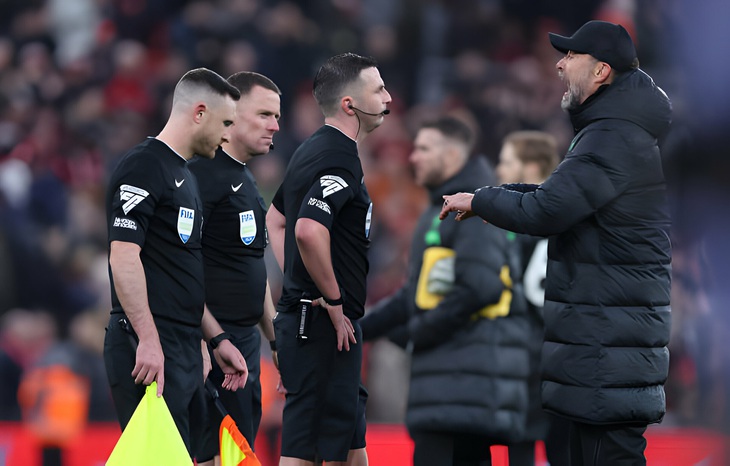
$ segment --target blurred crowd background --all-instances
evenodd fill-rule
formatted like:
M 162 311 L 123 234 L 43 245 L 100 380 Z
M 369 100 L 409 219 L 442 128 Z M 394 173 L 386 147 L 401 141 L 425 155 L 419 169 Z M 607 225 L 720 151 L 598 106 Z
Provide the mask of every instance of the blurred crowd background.
M 100 352 L 110 304 L 107 268 L 107 235 L 103 198 L 107 178 L 123 153 L 147 136 L 156 136 L 167 118 L 174 84 L 188 69 L 205 66 L 226 77 L 239 70 L 255 70 L 272 78 L 283 91 L 281 130 L 275 137 L 276 150 L 250 163 L 266 202 L 271 200 L 294 148 L 322 124 L 322 117 L 311 94 L 312 78 L 323 60 L 346 50 L 375 57 L 393 102 L 385 123 L 360 146 L 366 179 L 374 204 L 369 301 L 371 305 L 398 288 L 403 281 L 411 232 L 428 197 L 414 185 L 408 160 L 418 122 L 446 113 L 460 116 L 472 125 L 479 136 L 475 154 L 495 164 L 502 138 L 513 130 L 534 129 L 553 133 L 564 152 L 573 134 L 567 116 L 558 106 L 564 89 L 553 67 L 559 56 L 546 39 L 548 31 L 570 35 L 589 18 L 622 23 L 634 37 L 643 69 L 672 97 L 675 113 L 673 129 L 662 143 L 674 217 L 674 264 L 672 362 L 667 389 L 668 414 L 664 424 L 730 430 L 730 354 L 723 344 L 730 340 L 728 275 L 728 134 L 730 101 L 725 82 L 730 66 L 721 51 L 730 41 L 726 24 L 730 9 L 723 1 L 641 0 L 135 0 L 0 0 L 0 382 L 0 420 L 38 419 L 53 381 L 83 387 L 82 416 L 90 420 L 115 420 Z M 401 422 L 407 387 L 407 356 L 385 341 L 368 346 L 364 375 L 371 394 L 368 419 L 372 422 Z M 282 401 L 270 385 L 265 400 L 267 412 L 263 428 L 275 431 Z M 42 369 L 67 367 L 67 377 Z M 278 271 L 272 266 L 270 273 L 276 283 Z

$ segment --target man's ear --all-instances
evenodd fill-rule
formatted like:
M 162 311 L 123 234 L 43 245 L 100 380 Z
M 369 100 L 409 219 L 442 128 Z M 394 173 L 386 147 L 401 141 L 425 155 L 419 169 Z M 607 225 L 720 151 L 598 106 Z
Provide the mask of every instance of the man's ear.
M 612 74 L 612 70 L 611 66 L 607 63 L 598 61 L 594 70 L 594 74 L 596 78 L 596 81 L 602 84 L 608 82 Z
M 201 123 L 204 117 L 208 110 L 206 105 L 201 102 L 196 104 L 193 108 L 194 108 L 194 111 L 193 118 L 196 123 Z
M 341 109 L 347 114 L 349 115 L 353 115 L 355 114 L 355 110 L 353 108 L 352 97 L 350 96 L 345 96 L 341 98 L 340 105 Z

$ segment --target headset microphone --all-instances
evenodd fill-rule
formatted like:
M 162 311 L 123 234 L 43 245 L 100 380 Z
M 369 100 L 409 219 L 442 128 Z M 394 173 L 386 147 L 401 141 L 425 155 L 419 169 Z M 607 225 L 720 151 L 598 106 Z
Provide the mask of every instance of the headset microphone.
M 352 109 L 361 113 L 372 116 L 382 116 L 387 115 L 391 112 L 390 111 L 389 109 L 385 109 L 385 110 L 379 113 L 372 113 L 366 112 L 355 107 L 351 104 L 348 104 L 348 108 Z
M 274 150 L 274 143 L 272 143 L 274 142 L 270 143 L 269 149 L 270 151 Z

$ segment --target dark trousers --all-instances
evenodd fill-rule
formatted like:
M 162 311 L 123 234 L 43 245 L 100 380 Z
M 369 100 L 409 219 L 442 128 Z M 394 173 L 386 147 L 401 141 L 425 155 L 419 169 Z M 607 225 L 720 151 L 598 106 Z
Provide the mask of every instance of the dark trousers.
M 570 453 L 569 438 L 571 421 L 567 419 L 546 412 L 545 416 L 548 422 L 548 427 L 544 440 L 544 444 L 548 463 L 552 466 L 566 466 L 570 465 Z M 509 466 L 535 466 L 535 441 L 527 441 L 513 444 L 508 445 Z
M 191 439 L 195 440 L 198 434 L 197 425 L 191 424 L 190 419 L 199 418 L 205 411 L 201 345 L 202 334 L 199 327 L 190 327 L 155 317 L 155 323 L 164 355 L 164 374 L 165 378 L 164 393 L 165 401 L 174 421 L 187 448 L 192 453 Z M 104 343 L 104 359 L 113 399 L 121 428 L 124 430 L 144 395 L 146 387 L 141 384 L 136 384 L 131 374 L 136 362 L 136 350 L 130 336 L 122 327 L 118 321 L 124 314 L 115 313 L 110 316 Z M 208 456 L 197 456 L 203 461 L 212 458 L 212 454 Z
M 413 466 L 491 466 L 491 458 L 490 447 L 493 442 L 486 437 L 475 435 L 457 433 L 418 431 L 411 431 L 410 434 L 415 443 L 413 462 Z
M 549 422 L 548 430 L 544 441 L 547 459 L 549 464 L 558 466 L 570 464 L 570 427 L 571 421 L 553 414 L 548 414 Z
M 644 453 L 647 444 L 644 435 L 647 426 L 610 425 L 606 426 L 592 425 L 571 421 L 569 429 L 570 443 L 570 466 L 646 466 L 646 460 Z
M 245 387 L 234 392 L 221 388 L 224 377 L 224 373 L 217 363 L 211 349 L 209 347 L 212 369 L 208 377 L 217 389 L 220 400 L 251 447 L 255 449 L 255 439 L 262 414 L 261 407 L 260 360 L 260 348 L 261 340 L 259 330 L 254 326 L 248 326 L 235 325 L 225 322 L 220 322 L 223 330 L 233 336 L 231 342 L 241 353 L 245 358 L 249 372 Z M 192 419 L 192 426 L 196 427 L 193 445 L 193 449 L 198 459 L 203 460 L 219 454 L 219 430 L 223 417 L 216 406 L 211 396 L 206 392 L 205 396 L 206 408 L 202 419 L 196 418 Z
M 508 462 L 509 466 L 535 466 L 535 441 L 526 441 L 528 442 L 523 442 L 511 444 L 508 447 L 508 456 L 509 460 Z

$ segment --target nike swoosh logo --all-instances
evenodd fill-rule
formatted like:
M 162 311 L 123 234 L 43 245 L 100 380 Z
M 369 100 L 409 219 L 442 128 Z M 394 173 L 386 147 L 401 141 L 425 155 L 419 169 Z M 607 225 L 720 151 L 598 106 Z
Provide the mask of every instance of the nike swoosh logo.
M 180 180 L 182 181 L 177 181 L 175 178 L 175 183 L 178 188 L 184 183 L 185 179 Z
M 238 184 L 240 185 L 233 187 L 235 186 L 231 185 L 232 190 L 235 192 L 237 192 L 240 188 L 242 185 L 242 183 Z

